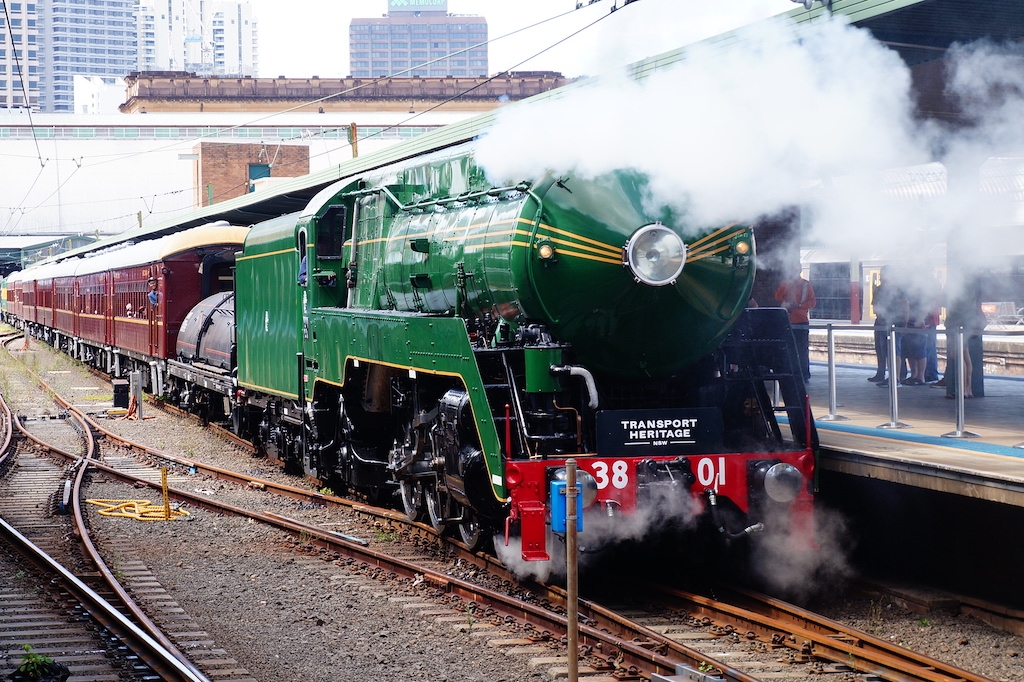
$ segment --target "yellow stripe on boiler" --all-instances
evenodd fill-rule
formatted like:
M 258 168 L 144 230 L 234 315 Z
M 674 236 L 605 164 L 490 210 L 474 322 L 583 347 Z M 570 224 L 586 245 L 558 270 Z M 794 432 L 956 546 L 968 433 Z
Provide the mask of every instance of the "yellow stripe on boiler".
M 621 258 L 610 258 L 598 255 L 559 249 L 557 253 L 560 256 L 572 257 L 615 265 L 621 265 Z M 531 248 L 536 248 L 525 242 L 513 241 L 503 241 L 471 246 L 467 246 L 466 252 L 478 252 L 492 248 L 508 248 L 512 247 Z
M 236 258 L 236 262 L 238 261 L 254 259 L 274 256 L 286 253 L 297 253 L 293 247 L 288 249 L 280 250 L 271 252 L 247 255 Z
M 618 256 L 621 254 L 621 247 L 612 245 L 595 239 L 584 237 L 575 233 L 552 226 L 541 222 L 538 227 L 552 233 L 559 234 L 583 242 L 588 243 L 607 251 L 608 254 Z M 534 221 L 521 217 L 517 220 L 532 226 Z

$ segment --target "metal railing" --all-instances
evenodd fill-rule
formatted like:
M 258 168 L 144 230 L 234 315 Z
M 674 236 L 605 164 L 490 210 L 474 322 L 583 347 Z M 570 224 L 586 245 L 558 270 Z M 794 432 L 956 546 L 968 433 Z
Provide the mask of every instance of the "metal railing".
M 914 428 L 901 420 L 899 413 L 899 357 L 897 353 L 897 335 L 903 333 L 916 333 L 934 336 L 943 335 L 947 338 L 947 364 L 946 381 L 953 381 L 955 390 L 951 395 L 955 398 L 955 421 L 954 430 L 941 434 L 942 437 L 955 439 L 980 438 L 979 434 L 966 429 L 966 416 L 965 392 L 970 380 L 966 375 L 966 364 L 961 360 L 968 350 L 965 346 L 965 336 L 963 327 L 945 329 L 927 328 L 909 328 L 890 325 L 885 331 L 887 338 L 886 343 L 888 375 L 889 421 L 877 426 L 881 429 L 895 429 Z M 826 331 L 828 396 L 828 414 L 817 418 L 817 421 L 845 421 L 850 418 L 839 414 L 838 389 L 836 366 L 835 331 L 877 332 L 880 328 L 861 325 L 827 323 L 819 324 L 811 323 L 809 329 Z M 1013 333 L 1001 333 L 997 330 L 986 330 L 984 336 L 1021 336 Z M 956 359 L 954 372 L 948 371 L 952 359 Z M 1013 446 L 1024 450 L 1024 441 Z

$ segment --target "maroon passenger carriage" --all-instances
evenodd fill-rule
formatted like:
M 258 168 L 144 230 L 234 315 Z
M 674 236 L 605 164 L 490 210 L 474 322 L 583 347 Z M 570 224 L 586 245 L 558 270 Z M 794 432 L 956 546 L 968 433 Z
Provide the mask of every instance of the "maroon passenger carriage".
M 33 267 L 12 274 L 7 280 L 9 321 L 25 326 L 26 331 L 90 365 L 116 377 L 141 369 L 145 388 L 156 394 L 163 393 L 167 361 L 175 357 L 178 334 L 189 311 L 202 299 L 222 291 L 232 291 L 235 252 L 241 249 L 248 228 L 221 223 L 204 225 L 143 242 L 117 245 Z

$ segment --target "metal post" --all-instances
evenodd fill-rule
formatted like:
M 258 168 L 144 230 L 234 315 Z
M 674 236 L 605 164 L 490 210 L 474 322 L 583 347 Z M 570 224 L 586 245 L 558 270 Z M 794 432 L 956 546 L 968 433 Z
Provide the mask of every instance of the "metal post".
M 135 401 L 136 409 L 136 418 L 141 421 L 143 418 L 143 402 L 142 379 L 141 371 L 135 370 L 129 373 L 130 387 L 130 394 Z
M 955 328 L 955 346 L 957 350 L 957 359 L 955 376 L 956 404 L 956 430 L 942 435 L 942 437 L 953 438 L 976 438 L 980 435 L 964 430 L 965 424 L 965 404 L 964 400 L 966 365 L 964 358 L 965 351 L 963 333 L 963 326 Z
M 837 414 L 837 394 L 835 360 L 834 333 L 833 325 L 830 322 L 827 326 L 828 379 L 829 393 L 829 412 L 827 415 L 817 418 L 822 421 L 843 421 L 848 420 L 848 418 Z
M 567 614 L 568 682 L 578 682 L 578 594 L 577 513 L 577 497 L 579 493 L 577 486 L 577 461 L 570 457 L 566 462 L 566 522 Z
M 171 511 L 170 507 L 167 474 L 167 467 L 161 467 L 161 486 L 163 498 L 164 520 L 171 520 Z
M 889 326 L 888 347 L 888 356 L 889 370 L 888 385 L 890 396 L 890 421 L 877 427 L 883 429 L 894 429 L 909 428 L 911 425 L 899 421 L 898 414 L 898 401 L 899 371 L 896 366 L 897 360 L 897 353 L 896 348 L 897 344 L 896 333 L 896 328 L 894 324 Z

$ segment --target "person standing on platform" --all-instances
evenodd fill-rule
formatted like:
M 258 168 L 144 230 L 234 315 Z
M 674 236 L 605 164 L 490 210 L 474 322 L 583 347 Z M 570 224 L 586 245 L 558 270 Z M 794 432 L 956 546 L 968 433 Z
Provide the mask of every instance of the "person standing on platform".
M 889 367 L 888 377 L 884 376 L 889 357 L 889 334 L 893 325 L 898 329 L 906 326 L 909 313 L 909 303 L 904 291 L 898 284 L 890 266 L 883 266 L 880 276 L 881 282 L 874 287 L 873 306 L 876 314 L 875 327 L 875 351 L 879 369 L 874 377 L 868 378 L 881 387 L 887 387 L 889 380 L 900 381 L 904 366 L 902 350 L 900 346 L 901 334 L 897 333 L 896 338 L 897 354 L 895 367 Z
M 984 397 L 983 350 L 982 337 L 987 321 L 981 308 L 982 295 L 980 285 L 976 278 L 954 293 L 947 309 L 946 330 L 947 358 L 945 377 L 947 398 L 956 398 L 957 372 L 959 365 L 956 330 L 963 328 L 963 352 L 964 398 Z
M 927 384 L 939 381 L 940 377 L 938 370 L 937 339 L 936 330 L 941 321 L 941 304 L 940 300 L 941 286 L 937 281 L 933 281 L 933 286 L 926 295 L 926 310 L 924 321 L 926 334 L 925 338 L 926 348 L 926 363 L 924 380 Z
M 926 334 L 924 330 L 927 310 L 923 295 L 917 293 L 919 289 L 915 288 L 906 295 L 908 306 L 908 314 L 906 326 L 909 330 L 902 335 L 900 355 L 904 358 L 909 366 L 909 376 L 900 383 L 910 386 L 926 386 L 925 376 L 927 361 Z
M 874 347 L 876 359 L 876 373 L 867 379 L 869 382 L 878 383 L 886 379 L 887 339 L 887 323 L 883 314 L 883 307 L 880 303 L 883 299 L 883 287 L 884 281 L 882 277 L 887 275 L 888 266 L 884 266 L 872 285 L 871 303 L 875 315 L 874 324 Z
M 799 358 L 804 380 L 808 381 L 810 377 L 809 362 L 809 312 L 816 304 L 814 289 L 810 282 L 804 279 L 798 269 L 793 278 L 781 283 L 774 295 L 775 300 L 788 311 L 793 335 L 797 346 Z

